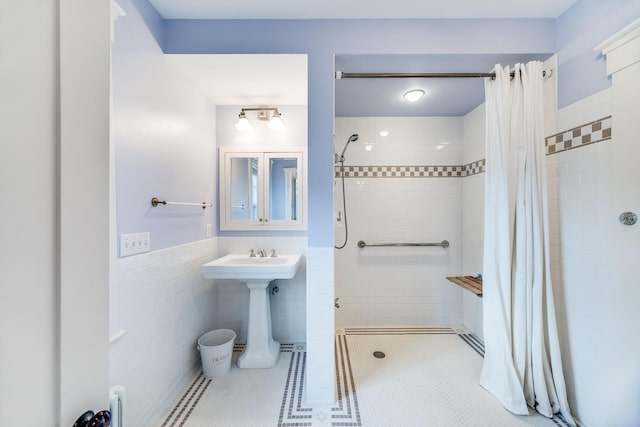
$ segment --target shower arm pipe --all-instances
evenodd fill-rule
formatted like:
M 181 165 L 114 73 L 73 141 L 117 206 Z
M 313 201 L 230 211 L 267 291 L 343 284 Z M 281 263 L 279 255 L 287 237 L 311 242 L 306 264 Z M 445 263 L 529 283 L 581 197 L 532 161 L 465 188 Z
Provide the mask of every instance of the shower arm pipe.
M 157 207 L 159 205 L 173 205 L 192 206 L 196 206 L 201 207 L 204 209 L 207 207 L 213 207 L 212 203 L 201 202 L 197 203 L 187 202 L 176 202 L 159 200 L 156 196 L 151 199 L 151 204 L 153 207 Z
M 428 247 L 439 246 L 443 248 L 448 248 L 450 244 L 449 241 L 445 240 L 437 243 L 374 243 L 374 244 L 363 242 L 365 241 L 361 240 L 357 244 L 358 248 L 373 247 Z
M 335 71 L 335 79 L 358 78 L 493 78 L 496 76 L 495 72 L 481 73 L 348 73 L 339 71 Z M 543 78 L 547 75 L 547 71 L 543 71 Z M 514 71 L 509 74 L 513 77 Z

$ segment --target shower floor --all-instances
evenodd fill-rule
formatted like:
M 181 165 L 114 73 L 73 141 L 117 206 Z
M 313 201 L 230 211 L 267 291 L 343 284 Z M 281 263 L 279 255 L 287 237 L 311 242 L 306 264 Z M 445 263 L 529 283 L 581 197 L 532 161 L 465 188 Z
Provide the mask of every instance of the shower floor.
M 491 395 L 478 385 L 484 349 L 482 343 L 463 329 L 410 327 L 404 328 L 341 328 L 336 331 L 336 404 L 328 406 L 307 405 L 304 398 L 306 353 L 304 344 L 283 344 L 281 356 L 273 369 L 239 369 L 234 364 L 243 345 L 235 346 L 232 370 L 226 377 L 211 381 L 198 374 L 170 410 L 156 426 L 177 426 L 193 427 L 230 426 L 427 426 L 511 427 L 524 426 L 566 426 L 560 418 L 548 419 L 534 412 L 529 416 L 516 416 L 505 410 Z M 386 356 L 379 358 L 372 356 L 377 350 Z

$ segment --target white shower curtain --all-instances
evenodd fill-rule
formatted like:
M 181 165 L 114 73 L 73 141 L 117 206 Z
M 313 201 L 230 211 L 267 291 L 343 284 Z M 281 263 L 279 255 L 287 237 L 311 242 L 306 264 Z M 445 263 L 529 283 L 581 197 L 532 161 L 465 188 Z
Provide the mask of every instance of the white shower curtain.
M 506 409 L 516 414 L 529 414 L 528 407 L 534 408 L 543 415 L 550 417 L 559 412 L 569 424 L 575 425 L 568 406 L 557 329 L 553 295 L 550 275 L 546 175 L 544 147 L 542 64 L 536 61 L 525 65 L 517 64 L 513 70 L 496 65 L 496 79 L 485 81 L 486 105 L 486 152 L 483 292 L 484 334 L 486 350 L 480 384 L 498 398 Z

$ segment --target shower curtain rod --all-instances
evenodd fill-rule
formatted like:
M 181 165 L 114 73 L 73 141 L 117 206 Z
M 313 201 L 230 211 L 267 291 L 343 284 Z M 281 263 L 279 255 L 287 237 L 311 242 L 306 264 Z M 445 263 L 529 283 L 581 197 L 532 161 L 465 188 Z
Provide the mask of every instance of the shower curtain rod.
M 495 78 L 495 72 L 483 73 L 348 73 L 339 71 L 335 71 L 335 79 L 356 78 L 488 78 Z M 547 75 L 547 71 L 543 71 L 543 78 Z M 514 77 L 514 72 L 510 72 L 511 77 Z

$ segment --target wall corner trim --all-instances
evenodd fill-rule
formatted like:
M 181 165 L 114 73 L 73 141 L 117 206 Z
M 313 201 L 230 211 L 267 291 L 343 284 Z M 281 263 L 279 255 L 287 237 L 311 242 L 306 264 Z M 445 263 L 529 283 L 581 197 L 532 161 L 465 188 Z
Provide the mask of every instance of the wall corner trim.
M 111 42 L 113 42 L 115 38 L 115 23 L 120 16 L 126 16 L 126 12 L 124 10 L 115 0 L 111 0 Z
M 607 63 L 607 75 L 611 75 L 637 62 L 640 62 L 640 18 L 639 18 L 610 37 L 595 47 L 594 50 L 599 51 L 606 57 Z

